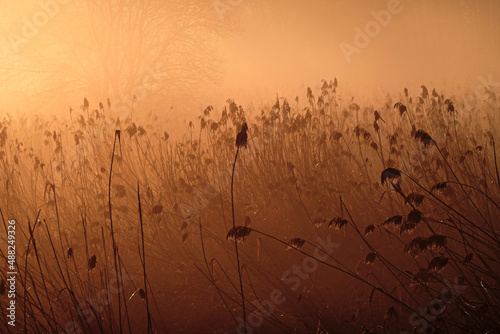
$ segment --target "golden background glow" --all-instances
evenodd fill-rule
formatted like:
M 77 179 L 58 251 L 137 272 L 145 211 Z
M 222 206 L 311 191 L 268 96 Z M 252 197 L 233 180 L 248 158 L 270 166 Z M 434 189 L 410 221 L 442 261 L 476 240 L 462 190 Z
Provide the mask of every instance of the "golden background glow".
M 164 66 L 166 82 L 135 104 L 143 112 L 161 112 L 172 107 L 178 112 L 172 118 L 192 116 L 207 104 L 222 105 L 229 96 L 245 103 L 255 104 L 277 94 L 291 96 L 302 94 L 307 86 L 319 85 L 320 80 L 337 77 L 349 94 L 361 99 L 402 90 L 404 86 L 415 91 L 423 84 L 451 91 L 464 87 L 474 90 L 482 77 L 494 82 L 500 81 L 498 60 L 500 44 L 500 3 L 494 0 L 472 1 L 408 1 L 329 1 L 325 0 L 305 1 L 168 1 L 161 5 L 148 1 L 108 2 L 104 5 L 94 1 L 26 1 L 2 2 L 0 33 L 2 59 L 0 65 L 2 111 L 17 110 L 30 113 L 39 110 L 62 113 L 70 106 L 78 107 L 83 95 L 94 101 L 110 98 L 116 102 L 131 98 L 131 91 L 154 68 Z M 391 4 L 398 8 L 398 14 L 392 14 L 387 24 L 376 29 L 368 44 L 347 58 L 340 47 L 342 43 L 355 47 L 356 27 L 364 32 L 368 24 L 376 22 L 372 12 L 386 11 Z M 27 36 L 26 24 L 38 23 L 37 31 Z M 193 24 L 193 30 L 178 32 L 187 24 Z M 159 50 L 166 41 L 173 41 L 167 49 Z M 48 20 L 44 22 L 43 13 L 47 14 Z M 109 19 L 113 13 L 118 19 Z

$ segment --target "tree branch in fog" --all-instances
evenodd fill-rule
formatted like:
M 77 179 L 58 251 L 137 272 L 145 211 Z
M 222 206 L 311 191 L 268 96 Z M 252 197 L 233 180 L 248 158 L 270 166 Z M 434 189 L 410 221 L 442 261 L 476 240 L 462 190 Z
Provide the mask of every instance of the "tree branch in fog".
M 22 90 L 29 86 L 36 100 L 43 100 L 45 105 L 58 100 L 63 96 L 70 101 L 79 101 L 83 96 L 103 101 L 109 97 L 112 102 L 134 95 L 135 88 L 144 86 L 148 92 L 148 100 L 152 102 L 169 97 L 175 98 L 202 82 L 218 80 L 221 76 L 218 68 L 220 56 L 217 51 L 217 40 L 235 27 L 232 20 L 220 21 L 211 0 L 194 1 L 176 0 L 167 1 L 151 0 L 101 1 L 89 0 L 69 3 L 63 6 L 55 0 L 46 0 L 53 4 L 48 23 L 41 27 L 27 27 L 38 30 L 31 40 L 24 40 L 18 44 L 19 50 L 1 61 L 0 70 L 2 78 L 10 82 L 9 88 Z M 162 74 L 162 80 L 151 78 L 151 72 Z M 44 7 L 37 10 L 44 11 Z

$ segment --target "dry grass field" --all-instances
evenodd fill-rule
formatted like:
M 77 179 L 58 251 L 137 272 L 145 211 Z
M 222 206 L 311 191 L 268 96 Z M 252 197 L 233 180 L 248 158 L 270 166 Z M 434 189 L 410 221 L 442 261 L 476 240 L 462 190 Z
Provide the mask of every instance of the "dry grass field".
M 250 119 L 237 101 L 228 100 L 223 111 L 208 107 L 184 129 L 181 140 L 170 138 L 162 123 L 152 120 L 143 124 L 111 115 L 113 110 L 93 100 L 73 109 L 70 122 L 38 116 L 5 116 L 0 122 L 0 207 L 1 211 L 0 332 L 5 333 L 418 333 L 500 333 L 500 182 L 498 166 L 500 117 L 499 99 L 491 90 L 486 101 L 446 95 L 425 86 L 419 92 L 402 91 L 399 96 L 387 96 L 378 105 L 360 105 L 339 95 L 337 79 L 323 82 L 318 91 L 308 90 L 297 97 L 278 97 Z M 7 245 L 15 246 L 16 327 L 7 325 L 12 257 Z M 248 126 L 246 145 L 235 146 L 236 137 L 245 122 Z

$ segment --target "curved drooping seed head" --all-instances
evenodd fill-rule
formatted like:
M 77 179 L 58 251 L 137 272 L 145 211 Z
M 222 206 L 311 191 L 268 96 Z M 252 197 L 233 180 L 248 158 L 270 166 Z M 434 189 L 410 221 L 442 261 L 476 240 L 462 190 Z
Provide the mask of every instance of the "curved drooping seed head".
M 338 229 L 340 229 L 344 226 L 345 226 L 349 223 L 348 220 L 344 219 L 340 217 L 335 217 L 337 218 L 332 219 L 328 225 L 328 227 L 329 229 L 332 225 L 333 226 Z
M 397 108 L 399 111 L 401 116 L 405 113 L 403 112 L 407 112 L 407 107 L 403 104 L 401 102 L 397 102 L 394 106 L 395 110 Z
M 447 243 L 447 237 L 443 235 L 433 235 L 428 238 L 428 248 L 431 249 L 438 249 L 445 246 Z
M 243 123 L 241 130 L 237 135 L 236 140 L 236 146 L 238 147 L 245 146 L 246 148 L 247 142 L 247 133 L 248 127 L 246 123 Z
M 364 236 L 365 236 L 370 233 L 374 232 L 375 228 L 374 224 L 372 224 L 368 225 L 365 229 Z
M 365 264 L 370 264 L 374 262 L 376 258 L 377 254 L 374 252 L 372 252 L 368 254 L 365 259 Z
M 418 210 L 414 209 L 410 211 L 407 216 L 407 221 L 411 223 L 418 224 L 422 219 L 422 213 Z
M 427 269 L 429 273 L 430 272 L 436 272 L 438 273 L 442 271 L 444 267 L 448 264 L 449 260 L 449 258 L 446 258 L 442 256 L 437 256 L 439 257 L 434 257 L 429 264 Z
M 97 261 L 96 255 L 94 254 L 88 261 L 88 270 L 91 271 L 95 268 Z
M 251 230 L 251 229 L 245 226 L 236 226 L 232 228 L 231 228 L 227 234 L 226 239 L 229 239 L 239 241 L 244 241 L 245 238 L 250 234 Z
M 141 299 L 141 300 L 145 300 L 146 298 L 146 294 L 144 290 L 145 289 L 140 288 L 139 291 L 139 295 Z
M 380 115 L 379 111 L 377 110 L 374 111 L 375 122 L 376 122 L 380 119 L 381 120 L 385 123 L 385 121 Z
M 401 215 L 394 215 L 396 216 L 389 217 L 379 226 L 384 227 L 386 227 L 392 225 L 397 226 L 402 224 L 403 220 L 403 216 Z
M 431 193 L 432 192 L 435 190 L 439 190 L 437 191 L 444 190 L 446 188 L 447 182 L 440 182 L 436 183 L 431 189 Z
M 409 244 L 405 246 L 404 251 L 404 252 L 414 256 L 416 256 L 428 248 L 429 243 L 427 238 L 423 237 L 415 237 Z
M 290 240 L 286 249 L 288 249 L 286 250 L 294 248 L 297 249 L 301 249 L 304 244 L 305 244 L 305 240 L 300 238 L 294 238 Z
M 415 204 L 415 206 L 420 206 L 422 203 L 425 197 L 424 195 L 417 193 L 411 193 L 406 197 L 405 201 L 405 205 L 407 203 Z
M 426 131 L 422 130 L 417 130 L 414 136 L 414 137 L 416 141 L 420 141 L 421 142 L 426 146 L 431 144 L 435 142 L 433 140 L 432 138 Z
M 395 180 L 395 182 L 398 186 L 401 182 L 401 171 L 395 168 L 386 168 L 381 174 L 381 180 L 382 186 L 387 179 L 388 179 L 391 181 Z

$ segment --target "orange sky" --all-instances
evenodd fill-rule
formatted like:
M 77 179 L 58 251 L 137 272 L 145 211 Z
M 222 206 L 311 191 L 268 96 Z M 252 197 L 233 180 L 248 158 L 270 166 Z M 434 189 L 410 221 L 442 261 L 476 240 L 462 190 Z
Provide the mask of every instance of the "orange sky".
M 244 96 L 247 92 L 272 96 L 277 92 L 292 92 L 310 85 L 316 85 L 322 78 L 331 79 L 336 76 L 342 84 L 360 92 L 366 92 L 394 90 L 401 91 L 403 87 L 414 88 L 416 95 L 421 84 L 425 84 L 431 87 L 453 89 L 458 84 L 468 83 L 475 87 L 479 76 L 487 77 L 492 74 L 493 81 L 500 81 L 500 1 L 490 0 L 473 1 L 457 0 L 346 1 L 317 0 L 313 1 L 278 1 L 244 2 L 233 8 L 234 12 L 242 17 L 242 32 L 230 39 L 223 45 L 226 58 L 224 82 L 221 92 L 231 92 L 236 96 Z M 367 24 L 373 31 L 369 44 L 359 49 L 359 54 L 352 54 L 350 63 L 341 51 L 341 42 L 355 46 L 356 28 L 364 32 Z M 385 27 L 380 25 L 378 35 L 373 12 L 387 11 L 390 5 L 398 9 L 392 14 Z
M 223 57 L 221 65 L 222 81 L 199 90 L 190 90 L 178 105 L 178 110 L 182 109 L 186 100 L 193 101 L 197 112 L 209 104 L 220 107 L 227 98 L 234 98 L 239 104 L 256 105 L 272 101 L 276 93 L 293 98 L 297 95 L 304 94 L 307 86 L 316 87 L 322 78 L 329 80 L 337 77 L 348 98 L 354 95 L 359 100 L 401 91 L 408 86 L 412 95 L 418 95 L 422 84 L 447 92 L 463 86 L 475 87 L 490 80 L 496 87 L 500 87 L 500 1 L 496 0 L 320 0 L 214 0 L 210 9 L 221 22 L 232 19 L 239 20 L 237 29 L 219 41 L 217 46 L 218 54 Z M 0 13 L 0 52 L 10 66 L 15 67 L 18 54 L 9 53 L 8 33 L 19 30 L 23 19 L 40 10 L 40 3 L 35 0 L 24 0 L 17 3 L 0 2 L 3 9 Z M 18 106 L 23 102 L 23 93 L 7 91 L 18 82 L 1 79 L 0 92 L 4 106 L 8 101 Z M 42 0 L 63 3 L 57 9 L 73 15 L 83 15 L 72 7 L 75 3 L 65 0 Z M 43 47 L 43 32 L 25 49 Z M 61 17 L 56 13 L 50 23 L 53 27 Z M 177 101 L 165 101 L 166 105 L 175 105 Z M 34 73 L 41 68 L 28 69 Z M 64 111 L 69 102 L 64 100 Z M 37 88 L 24 85 L 29 89 Z

